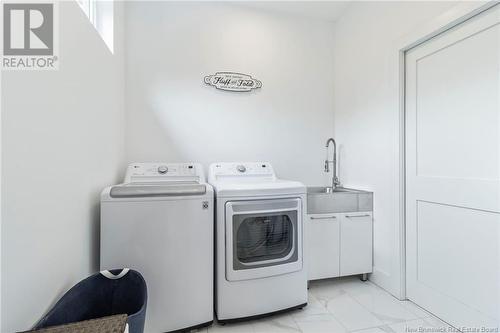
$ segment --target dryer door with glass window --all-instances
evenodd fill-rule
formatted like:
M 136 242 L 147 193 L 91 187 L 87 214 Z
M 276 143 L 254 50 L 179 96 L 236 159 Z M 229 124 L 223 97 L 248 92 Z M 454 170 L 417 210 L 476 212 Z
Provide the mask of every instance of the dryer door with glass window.
M 251 201 L 239 201 L 227 202 L 225 214 L 226 218 L 226 278 L 230 281 L 259 278 L 283 274 L 297 271 L 302 268 L 302 205 L 299 197 L 289 199 L 282 199 Z

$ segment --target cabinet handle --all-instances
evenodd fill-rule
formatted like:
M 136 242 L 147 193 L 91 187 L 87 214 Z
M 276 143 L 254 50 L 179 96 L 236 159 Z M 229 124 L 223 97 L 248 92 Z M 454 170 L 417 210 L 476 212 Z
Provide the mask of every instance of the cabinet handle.
M 363 215 L 345 215 L 346 218 L 350 218 L 363 217 L 370 217 L 370 214 L 365 214 Z
M 338 217 L 334 216 L 326 216 L 322 217 L 310 217 L 311 220 L 316 220 L 331 219 L 335 219 Z

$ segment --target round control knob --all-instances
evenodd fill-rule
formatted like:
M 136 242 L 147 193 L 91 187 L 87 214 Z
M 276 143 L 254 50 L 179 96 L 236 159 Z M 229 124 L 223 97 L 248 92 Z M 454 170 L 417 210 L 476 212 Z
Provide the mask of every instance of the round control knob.
M 158 170 L 158 173 L 163 174 L 167 173 L 168 169 L 168 167 L 164 165 L 160 165 L 162 166 L 159 166 L 157 170 Z
M 246 167 L 243 165 L 238 165 L 237 167 L 237 171 L 238 171 L 242 173 L 244 173 L 246 171 Z

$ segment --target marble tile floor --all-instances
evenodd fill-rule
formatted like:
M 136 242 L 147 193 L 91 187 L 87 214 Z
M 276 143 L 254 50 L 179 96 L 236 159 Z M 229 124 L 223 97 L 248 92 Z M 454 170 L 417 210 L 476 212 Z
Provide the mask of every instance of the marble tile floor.
M 235 333 L 342 333 L 346 332 L 367 333 L 455 332 L 450 326 L 440 320 L 409 301 L 400 301 L 382 289 L 370 282 L 362 282 L 356 277 L 345 278 L 316 281 L 310 283 L 308 306 L 301 310 L 294 311 L 257 320 L 233 324 L 220 325 L 216 323 L 210 327 L 201 329 L 195 332 L 212 333 L 226 332 Z

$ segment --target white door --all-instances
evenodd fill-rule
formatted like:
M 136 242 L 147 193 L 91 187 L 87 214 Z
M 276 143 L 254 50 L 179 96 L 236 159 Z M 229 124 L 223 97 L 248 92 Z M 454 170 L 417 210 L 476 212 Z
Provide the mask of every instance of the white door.
M 500 290 L 500 213 L 499 115 L 500 85 L 500 5 L 491 9 L 409 51 L 406 57 L 406 141 L 407 295 L 409 299 L 456 327 L 498 327 Z

